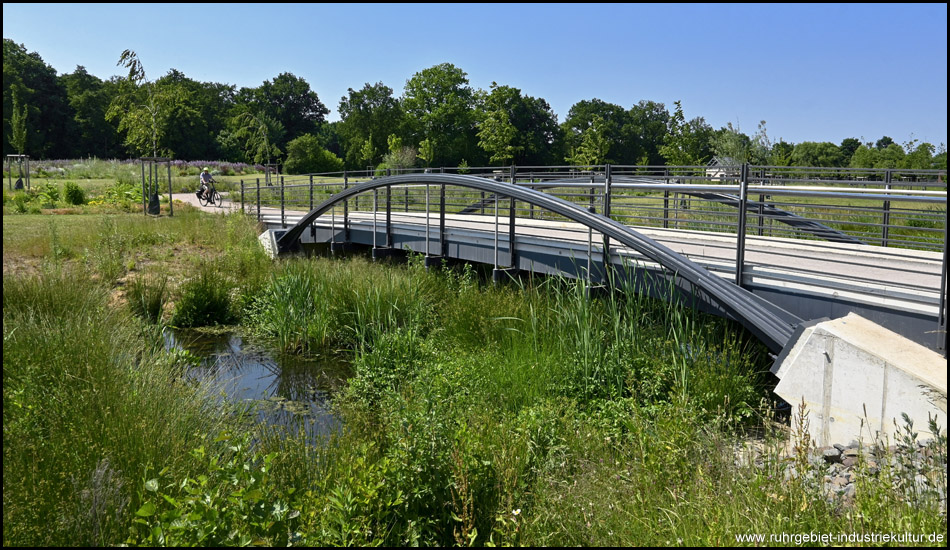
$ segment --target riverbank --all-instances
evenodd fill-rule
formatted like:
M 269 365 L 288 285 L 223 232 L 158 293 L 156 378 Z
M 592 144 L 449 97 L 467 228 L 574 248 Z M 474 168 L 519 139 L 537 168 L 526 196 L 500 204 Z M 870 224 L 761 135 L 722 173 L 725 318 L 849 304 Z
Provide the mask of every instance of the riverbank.
M 892 462 L 857 458 L 851 469 L 854 491 L 848 500 L 827 498 L 821 462 L 789 458 L 782 449 L 792 427 L 775 424 L 767 381 L 768 356 L 756 342 L 730 323 L 625 292 L 600 296 L 571 281 L 525 280 L 521 285 L 487 285 L 475 270 L 427 270 L 418 262 L 391 265 L 360 258 L 299 258 L 273 263 L 258 248 L 254 223 L 239 216 L 211 216 L 185 209 L 173 218 L 136 215 L 4 216 L 4 541 L 6 545 L 153 544 L 384 545 L 736 545 L 738 535 L 761 533 L 946 533 L 946 517 L 938 499 L 916 499 L 912 483 L 925 465 L 945 478 L 946 442 L 927 452 L 915 473 Z M 181 357 L 162 345 L 162 325 L 237 323 L 285 352 L 314 356 L 347 353 L 355 373 L 332 406 L 345 428 L 314 447 L 296 430 L 256 423 L 247 411 L 208 397 L 217 390 L 183 382 Z M 736 459 L 752 433 L 759 435 L 756 458 Z

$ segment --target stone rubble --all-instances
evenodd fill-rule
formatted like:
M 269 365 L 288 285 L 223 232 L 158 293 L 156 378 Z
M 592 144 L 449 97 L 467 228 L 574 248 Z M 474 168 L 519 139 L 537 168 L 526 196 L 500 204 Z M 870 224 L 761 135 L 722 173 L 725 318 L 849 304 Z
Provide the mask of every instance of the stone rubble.
M 821 492 L 830 503 L 844 507 L 851 506 L 858 491 L 861 476 L 880 476 L 886 468 L 894 487 L 916 503 L 937 501 L 941 515 L 946 516 L 947 471 L 946 448 L 945 439 L 941 448 L 932 440 L 914 444 L 884 447 L 879 446 L 867 447 L 854 441 L 847 445 L 837 444 L 830 446 L 809 449 L 805 474 L 799 471 L 802 462 L 796 455 L 798 450 L 786 449 L 780 453 L 783 478 L 787 483 L 801 478 L 810 488 Z M 766 457 L 771 455 L 761 443 L 747 444 L 736 458 L 739 465 L 753 464 L 760 469 L 767 467 Z

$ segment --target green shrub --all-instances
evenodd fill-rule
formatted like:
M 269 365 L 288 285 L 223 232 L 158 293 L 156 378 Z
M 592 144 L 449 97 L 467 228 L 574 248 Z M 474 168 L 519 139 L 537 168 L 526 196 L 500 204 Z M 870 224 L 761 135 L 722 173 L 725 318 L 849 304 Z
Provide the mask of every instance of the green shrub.
M 216 272 L 210 264 L 203 264 L 199 269 L 198 275 L 184 284 L 182 289 L 180 298 L 176 302 L 171 324 L 180 327 L 196 327 L 229 324 L 235 320 L 231 309 L 230 290 L 231 284 Z
M 317 137 L 310 134 L 306 134 L 295 139 L 288 143 L 287 148 L 288 155 L 285 167 L 287 174 L 297 174 L 335 172 L 343 170 L 343 160 L 322 147 L 321 142 Z
M 87 201 L 85 191 L 77 184 L 73 182 L 65 182 L 65 199 L 68 204 L 75 205 L 84 205 Z

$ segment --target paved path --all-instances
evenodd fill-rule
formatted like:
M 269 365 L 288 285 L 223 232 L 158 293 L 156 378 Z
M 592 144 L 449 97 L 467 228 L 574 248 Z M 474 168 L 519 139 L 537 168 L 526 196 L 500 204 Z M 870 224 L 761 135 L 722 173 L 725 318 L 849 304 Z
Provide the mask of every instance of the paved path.
M 226 213 L 241 209 L 240 203 L 236 203 L 232 201 L 225 194 L 221 205 L 215 205 L 201 206 L 195 193 L 191 192 L 187 193 L 176 193 L 172 195 L 172 200 L 186 203 L 205 212 Z

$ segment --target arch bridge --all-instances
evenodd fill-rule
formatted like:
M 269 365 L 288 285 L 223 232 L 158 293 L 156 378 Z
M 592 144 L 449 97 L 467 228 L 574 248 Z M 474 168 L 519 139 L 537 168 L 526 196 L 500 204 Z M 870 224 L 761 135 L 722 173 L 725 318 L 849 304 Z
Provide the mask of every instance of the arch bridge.
M 424 254 L 431 263 L 451 258 L 492 264 L 496 274 L 517 270 L 585 277 L 601 282 L 609 270 L 635 265 L 637 270 L 675 280 L 679 291 L 693 295 L 714 311 L 740 322 L 777 353 L 785 347 L 802 321 L 858 314 L 933 350 L 946 350 L 946 172 L 905 175 L 855 170 L 846 178 L 823 169 L 786 169 L 742 166 L 732 179 L 706 176 L 698 166 L 685 173 L 664 167 L 664 173 L 643 174 L 642 167 L 624 172 L 608 166 L 585 172 L 531 168 L 489 169 L 478 175 L 415 173 L 356 180 L 349 174 L 313 175 L 267 187 L 242 184 L 241 205 L 275 231 L 276 246 L 282 253 L 310 243 L 329 243 L 333 249 L 356 245 L 371 246 L 375 257 L 411 250 Z

